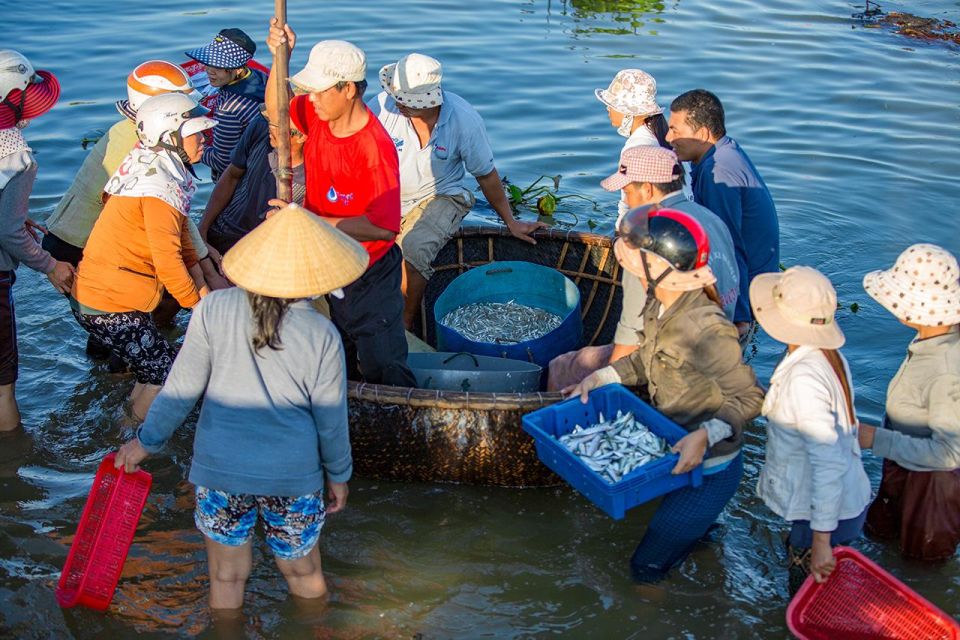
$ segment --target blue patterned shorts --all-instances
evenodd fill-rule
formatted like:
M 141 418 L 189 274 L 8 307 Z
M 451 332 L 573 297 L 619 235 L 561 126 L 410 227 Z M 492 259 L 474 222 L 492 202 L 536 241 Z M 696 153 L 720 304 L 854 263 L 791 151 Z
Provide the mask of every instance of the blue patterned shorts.
M 306 556 L 318 542 L 325 518 L 325 510 L 321 492 L 298 497 L 258 496 L 247 494 L 233 494 L 196 486 L 195 524 L 202 533 L 215 542 L 229 546 L 240 546 L 249 541 L 258 519 L 258 512 L 263 523 L 267 543 L 274 555 L 281 559 L 291 560 Z

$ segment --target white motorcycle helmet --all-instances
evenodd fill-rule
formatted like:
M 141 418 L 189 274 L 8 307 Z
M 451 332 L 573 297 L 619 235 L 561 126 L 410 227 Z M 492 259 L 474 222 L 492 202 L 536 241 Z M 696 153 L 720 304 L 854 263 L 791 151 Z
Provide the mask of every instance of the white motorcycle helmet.
M 198 103 L 193 97 L 180 93 L 168 93 L 147 98 L 137 112 L 136 122 L 138 139 L 147 147 L 159 147 L 175 152 L 188 167 L 190 162 L 183 147 L 184 139 L 196 133 L 210 129 L 217 125 L 217 121 L 207 116 L 211 111 Z
M 35 74 L 35 69 L 26 57 L 14 50 L 0 50 L 0 100 L 7 98 L 12 91 L 17 90 L 23 91 L 30 83 Z

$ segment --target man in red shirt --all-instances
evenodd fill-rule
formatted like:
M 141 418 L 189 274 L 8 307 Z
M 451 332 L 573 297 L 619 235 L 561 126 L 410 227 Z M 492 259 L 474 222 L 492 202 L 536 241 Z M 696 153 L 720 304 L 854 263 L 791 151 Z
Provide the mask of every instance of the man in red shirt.
M 306 93 L 292 99 L 289 112 L 293 125 L 308 137 L 303 149 L 306 180 L 305 207 L 360 242 L 369 253 L 370 261 L 364 276 L 343 289 L 343 297 L 329 296 L 331 318 L 343 335 L 349 370 L 355 362 L 365 382 L 415 387 L 416 381 L 406 364 L 407 346 L 402 317 L 404 303 L 400 288 L 402 255 L 394 240 L 400 230 L 400 200 L 398 156 L 391 138 L 364 104 L 366 63 L 364 52 L 349 42 L 330 40 L 314 45 L 305 68 L 290 79 L 295 87 Z M 267 43 L 272 53 L 286 39 L 292 52 L 296 34 L 285 24 L 283 29 L 273 18 Z M 277 120 L 276 79 L 271 70 L 265 98 L 270 120 Z

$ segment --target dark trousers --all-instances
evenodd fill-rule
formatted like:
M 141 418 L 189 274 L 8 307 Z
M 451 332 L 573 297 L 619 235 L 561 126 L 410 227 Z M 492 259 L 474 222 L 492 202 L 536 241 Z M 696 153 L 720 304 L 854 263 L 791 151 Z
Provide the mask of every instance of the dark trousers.
M 635 582 L 653 583 L 662 579 L 671 568 L 681 563 L 714 523 L 738 489 L 743 472 L 743 454 L 739 453 L 723 470 L 703 477 L 703 484 L 699 487 L 687 487 L 669 493 L 664 496 L 631 560 L 631 569 Z
M 0 271 L 0 385 L 7 385 L 12 384 L 18 379 L 18 354 L 15 310 L 12 292 L 12 288 L 16 278 L 14 271 Z
M 243 237 L 242 235 L 224 234 L 212 228 L 207 231 L 207 244 L 214 247 L 222 256 L 230 249 Z
M 42 242 L 42 248 L 51 254 L 56 260 L 69 263 L 76 269 L 83 255 L 83 249 L 68 243 L 51 233 L 44 234 Z
M 400 288 L 402 273 L 402 258 L 400 249 L 395 244 L 382 258 L 368 268 L 360 278 L 343 289 L 344 299 L 328 296 L 331 316 L 343 339 L 349 378 L 359 378 L 368 383 L 410 387 L 416 386 L 416 379 L 406 364 L 407 346 L 402 315 L 404 303 Z

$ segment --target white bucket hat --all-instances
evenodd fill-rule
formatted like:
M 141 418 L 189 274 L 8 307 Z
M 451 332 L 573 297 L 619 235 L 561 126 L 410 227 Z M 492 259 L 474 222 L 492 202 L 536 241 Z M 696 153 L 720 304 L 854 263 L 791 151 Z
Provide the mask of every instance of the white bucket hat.
M 931 244 L 914 244 L 901 253 L 891 269 L 871 272 L 864 277 L 863 284 L 865 291 L 901 321 L 924 326 L 942 326 L 960 323 L 960 269 L 956 258 L 944 248 Z
M 338 40 L 326 40 L 318 43 L 311 49 L 307 65 L 290 79 L 295 86 L 309 92 L 325 91 L 340 82 L 348 81 L 359 82 L 366 78 L 366 54 L 357 46 L 349 42 Z
M 607 89 L 596 89 L 595 94 L 598 99 L 609 107 L 622 114 L 632 116 L 651 116 L 660 114 L 664 111 L 657 103 L 656 97 L 657 87 L 655 79 L 646 72 L 636 69 L 626 69 L 618 72 Z
M 846 338 L 834 319 L 837 306 L 836 292 L 829 279 L 817 270 L 807 266 L 795 266 L 782 273 L 768 273 L 757 275 L 750 284 L 749 291 L 750 303 L 755 317 L 763 329 L 776 340 L 783 343 L 827 349 L 840 349 Z
M 416 109 L 428 109 L 442 104 L 443 100 L 441 87 L 442 67 L 440 61 L 422 54 L 412 53 L 400 59 L 397 63 L 384 66 L 380 71 L 380 82 L 383 89 L 401 105 Z

